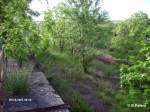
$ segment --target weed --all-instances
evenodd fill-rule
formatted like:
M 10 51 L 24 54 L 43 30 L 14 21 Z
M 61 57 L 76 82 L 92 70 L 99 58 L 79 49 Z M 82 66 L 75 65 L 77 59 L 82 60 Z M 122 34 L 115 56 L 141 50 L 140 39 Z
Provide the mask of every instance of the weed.
M 72 96 L 73 97 L 72 100 L 72 112 L 93 112 L 92 108 L 86 103 L 79 93 L 75 92 Z
M 115 65 L 112 65 L 106 64 L 97 60 L 94 60 L 93 63 L 93 69 L 95 69 L 95 68 L 99 70 L 101 70 L 105 73 L 103 74 L 110 75 L 110 76 L 113 75 L 119 74 L 117 70 Z
M 65 100 L 67 102 L 70 104 L 72 112 L 93 112 L 91 108 L 82 97 L 80 94 L 71 87 L 71 84 L 68 80 L 60 78 L 61 77 L 53 77 L 49 79 L 51 82 L 56 88 L 55 88 L 59 93 Z
M 9 95 L 20 95 L 28 93 L 29 89 L 30 89 L 29 86 L 30 88 L 29 83 L 29 72 L 25 70 L 18 70 L 12 73 L 7 74 L 7 75 L 4 85 L 4 89 L 7 93 Z

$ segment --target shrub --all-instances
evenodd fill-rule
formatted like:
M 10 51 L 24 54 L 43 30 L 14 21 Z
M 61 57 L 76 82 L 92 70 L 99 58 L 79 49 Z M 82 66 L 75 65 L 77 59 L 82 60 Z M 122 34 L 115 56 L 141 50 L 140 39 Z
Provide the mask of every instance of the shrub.
M 4 84 L 4 89 L 8 95 L 22 95 L 28 93 L 29 89 L 30 89 L 29 86 L 30 88 L 29 83 L 29 72 L 25 70 L 18 70 L 12 73 L 8 73 Z

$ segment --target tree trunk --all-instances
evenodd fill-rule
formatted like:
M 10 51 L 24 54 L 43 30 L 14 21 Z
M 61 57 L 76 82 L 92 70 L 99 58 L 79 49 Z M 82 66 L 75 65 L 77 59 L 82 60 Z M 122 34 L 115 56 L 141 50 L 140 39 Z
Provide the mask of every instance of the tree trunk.
M 53 40 L 53 48 L 55 48 L 56 44 L 55 45 L 55 40 Z
M 71 51 L 72 56 L 74 56 L 74 46 L 73 48 L 72 46 Z
M 22 68 L 23 62 L 22 58 L 20 57 L 18 61 L 19 67 Z
M 60 52 L 63 52 L 64 50 L 64 39 L 62 38 L 60 38 Z
M 88 73 L 88 70 L 86 62 L 84 52 L 82 55 L 82 65 L 84 72 L 84 73 Z
M 0 54 L 0 82 L 2 82 L 3 81 L 4 69 L 3 56 L 3 51 L 1 49 Z

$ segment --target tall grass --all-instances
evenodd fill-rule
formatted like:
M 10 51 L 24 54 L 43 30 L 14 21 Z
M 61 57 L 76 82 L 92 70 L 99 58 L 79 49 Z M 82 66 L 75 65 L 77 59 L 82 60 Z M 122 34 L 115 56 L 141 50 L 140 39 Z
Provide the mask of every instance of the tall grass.
M 57 75 L 64 78 L 68 80 L 72 80 L 73 81 L 78 80 L 82 78 L 83 78 L 84 75 L 82 66 L 80 62 L 80 59 L 64 53 L 60 53 L 55 51 L 56 52 L 45 54 L 46 55 L 41 55 L 38 57 L 39 61 L 43 64 L 44 68 L 47 68 L 47 70 L 45 70 L 49 76 L 47 77 L 51 76 L 55 76 Z
M 4 84 L 4 88 L 5 92 L 9 95 L 22 95 L 27 94 L 30 89 L 29 80 L 29 74 L 31 73 L 25 70 L 18 70 L 12 73 L 8 73 Z
M 93 110 L 82 97 L 78 92 L 73 92 L 75 93 L 71 96 L 73 97 L 72 100 L 72 112 L 95 112 Z
M 91 67 L 92 71 L 91 69 L 92 72 L 94 69 L 94 72 L 96 68 L 97 69 L 103 71 L 104 74 L 109 76 L 114 75 L 118 75 L 119 73 L 118 68 L 117 70 L 116 65 L 112 65 L 103 63 L 103 62 L 96 60 L 94 60 L 92 64 L 92 69 Z
M 59 77 L 54 77 L 48 80 L 55 86 L 55 88 L 59 93 L 65 100 L 67 102 L 68 102 L 71 107 L 71 112 L 93 112 L 92 108 L 90 106 L 84 99 L 80 94 L 80 93 L 71 87 L 71 82 L 65 79 L 63 79 Z
M 73 57 L 73 56 L 66 53 L 63 53 L 57 52 L 56 51 L 45 55 L 45 57 L 43 56 L 39 56 L 39 59 L 43 65 L 45 65 L 47 69 L 47 75 L 48 79 L 58 92 L 65 100 L 71 107 L 71 111 L 74 112 L 93 112 L 91 108 L 86 102 L 80 94 L 80 93 L 75 90 L 72 86 L 73 83 L 80 80 L 86 76 L 86 74 L 84 74 L 82 66 L 79 58 L 77 57 Z

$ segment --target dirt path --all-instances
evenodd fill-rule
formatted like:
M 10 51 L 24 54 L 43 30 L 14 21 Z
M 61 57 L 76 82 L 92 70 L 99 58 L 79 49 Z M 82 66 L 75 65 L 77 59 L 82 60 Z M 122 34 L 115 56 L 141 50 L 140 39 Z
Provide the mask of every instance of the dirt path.
M 109 81 L 111 84 L 112 88 L 116 89 L 119 88 L 119 84 L 120 78 L 118 76 L 114 75 L 108 76 L 109 75 L 104 75 L 104 73 L 100 70 L 96 70 L 94 74 L 95 77 L 101 79 L 106 80 L 104 81 Z
M 97 98 L 95 96 L 92 89 L 89 85 L 90 84 L 87 84 L 83 82 L 76 82 L 78 83 L 74 84 L 74 88 L 78 91 L 79 91 L 82 96 L 84 99 L 91 107 L 94 111 L 95 112 L 109 112 L 106 106 L 107 105 L 104 105 L 102 101 L 101 101 Z
M 119 85 L 119 78 L 115 75 L 110 76 L 106 75 L 104 75 L 104 73 L 100 70 L 96 70 L 94 74 L 87 75 L 91 77 L 87 79 L 85 79 L 81 81 L 76 82 L 73 86 L 77 91 L 79 91 L 82 96 L 87 103 L 91 106 L 94 111 L 95 112 L 109 112 L 109 108 L 110 109 L 107 105 L 105 105 L 103 101 L 97 98 L 96 93 L 95 95 L 96 89 L 95 84 L 100 82 L 96 82 L 98 81 L 105 81 L 110 83 L 109 86 L 110 86 L 109 88 L 113 90 L 114 90 L 118 89 Z M 102 86 L 104 85 L 99 85 Z M 106 88 L 108 88 L 107 86 Z M 103 90 L 102 91 L 103 93 Z

